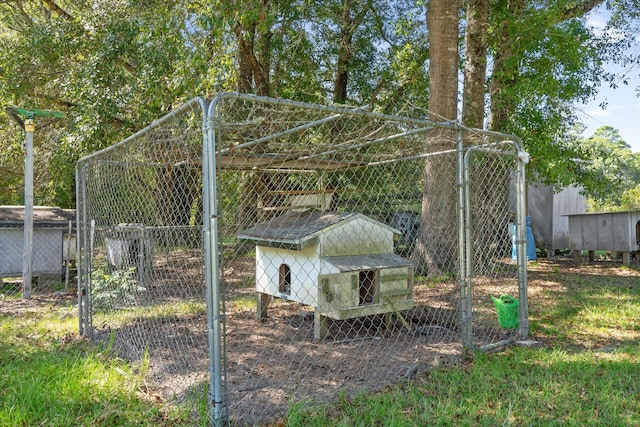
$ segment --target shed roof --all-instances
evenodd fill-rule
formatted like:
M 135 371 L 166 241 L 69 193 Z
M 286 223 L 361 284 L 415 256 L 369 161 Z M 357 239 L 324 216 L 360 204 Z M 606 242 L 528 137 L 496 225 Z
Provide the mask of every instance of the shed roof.
M 327 230 L 356 219 L 361 218 L 374 223 L 399 235 L 400 232 L 385 224 L 359 213 L 351 212 L 344 213 L 332 212 L 292 212 L 274 218 L 269 221 L 255 225 L 239 233 L 237 238 L 255 241 L 260 244 L 267 246 L 285 247 L 300 250 L 313 244 L 318 235 Z
M 59 227 L 68 226 L 69 221 L 75 223 L 76 211 L 72 209 L 62 209 L 58 207 L 40 206 L 33 207 L 33 221 L 34 227 Z M 24 214 L 25 210 L 24 206 L 0 206 L 0 228 L 20 228 L 24 226 Z
M 383 254 L 369 254 L 361 255 L 339 256 L 323 257 L 322 259 L 328 262 L 337 268 L 342 272 L 356 271 L 366 269 L 372 270 L 376 269 L 394 267 L 406 267 L 414 265 L 410 261 L 392 253 L 387 253 Z

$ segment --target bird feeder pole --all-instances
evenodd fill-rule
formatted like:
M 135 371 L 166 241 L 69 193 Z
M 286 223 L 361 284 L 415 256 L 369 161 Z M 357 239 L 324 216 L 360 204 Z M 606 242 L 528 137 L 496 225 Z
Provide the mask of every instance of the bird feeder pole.
M 8 108 L 7 111 L 19 124 L 23 124 L 18 115 L 25 116 L 24 127 L 26 137 L 23 148 L 25 152 L 24 185 L 24 233 L 23 256 L 23 280 L 22 295 L 23 299 L 31 299 L 32 279 L 33 239 L 33 171 L 34 157 L 33 136 L 35 129 L 35 124 L 34 117 L 39 116 L 63 118 L 64 114 L 60 112 L 41 110 L 32 110 L 17 108 Z

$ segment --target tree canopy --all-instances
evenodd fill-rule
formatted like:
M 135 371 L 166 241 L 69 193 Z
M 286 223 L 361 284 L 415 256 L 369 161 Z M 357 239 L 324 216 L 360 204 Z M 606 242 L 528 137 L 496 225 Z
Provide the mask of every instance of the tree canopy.
M 205 2 L 148 0 L 1 0 L 0 5 L 0 103 L 3 108 L 14 106 L 65 111 L 66 119 L 38 120 L 36 136 L 36 203 L 74 206 L 74 164 L 78 157 L 114 143 L 196 95 L 211 95 L 219 91 L 234 90 L 312 102 L 366 105 L 378 111 L 428 116 L 428 111 L 439 110 L 430 100 L 429 73 L 431 67 L 426 2 L 370 0 L 233 0 Z M 573 102 L 591 98 L 600 85 L 624 81 L 624 77 L 607 75 L 601 66 L 605 60 L 618 59 L 633 73 L 639 52 L 620 57 L 637 34 L 639 6 L 632 0 L 606 2 L 612 14 L 607 30 L 599 35 L 586 25 L 585 14 L 606 1 L 540 0 L 465 0 L 458 5 L 458 68 L 466 74 L 460 89 L 464 99 L 463 110 L 457 113 L 468 124 L 516 134 L 526 142 L 536 177 L 558 185 L 577 183 L 599 195 L 596 183 L 604 176 L 615 186 L 615 177 L 581 166 L 595 155 L 593 145 L 580 143 L 571 132 L 577 122 Z M 22 148 L 23 131 L 8 115 L 0 116 L 0 204 L 22 203 Z

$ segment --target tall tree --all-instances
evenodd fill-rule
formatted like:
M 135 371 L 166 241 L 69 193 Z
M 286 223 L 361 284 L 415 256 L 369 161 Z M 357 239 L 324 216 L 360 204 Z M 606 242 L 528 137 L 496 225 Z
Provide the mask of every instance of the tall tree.
M 487 71 L 487 60 L 489 16 L 489 0 L 468 0 L 466 6 L 465 52 L 462 113 L 461 123 L 469 127 L 482 129 L 484 125 L 485 109 L 485 90 Z
M 632 152 L 629 145 L 623 140 L 617 129 L 610 126 L 604 126 L 597 129 L 592 136 L 581 141 L 581 145 L 588 150 L 591 161 L 584 166 L 594 174 L 595 183 L 591 186 L 590 196 L 599 201 L 600 206 L 605 207 L 619 206 L 624 193 L 636 187 L 640 182 L 640 154 Z
M 354 34 L 363 21 L 367 13 L 369 13 L 372 7 L 371 0 L 367 0 L 361 4 L 355 5 L 352 0 L 342 0 L 342 11 L 339 22 L 339 29 L 338 54 L 337 58 L 335 76 L 333 96 L 333 102 L 339 104 L 344 104 L 347 100 L 347 94 L 349 75 L 354 50 L 353 39 Z M 359 7 L 359 9 L 354 10 L 354 7 Z
M 598 57 L 590 41 L 591 35 L 582 22 L 575 20 L 590 11 L 605 0 L 588 0 L 577 2 L 560 2 L 540 5 L 527 3 L 522 0 L 497 0 L 491 4 L 490 23 L 492 29 L 489 43 L 493 64 L 490 81 L 490 109 L 489 126 L 492 130 L 508 132 L 522 131 L 517 122 L 517 113 L 532 108 L 557 109 L 561 107 L 554 101 L 578 99 L 591 95 L 595 85 L 593 73 L 598 71 Z
M 434 274 L 440 270 L 451 271 L 455 268 L 456 239 L 455 226 L 456 187 L 455 158 L 448 156 L 438 156 L 425 159 L 425 182 L 422 198 L 422 221 L 417 244 L 413 255 L 414 261 L 428 269 L 428 274 Z M 457 120 L 458 74 L 458 3 L 445 0 L 431 0 L 427 10 L 427 24 L 429 35 L 429 109 L 430 119 L 434 121 L 453 121 Z M 426 142 L 428 151 L 436 151 L 455 147 L 456 138 L 448 130 L 434 130 L 429 136 Z
M 576 166 L 575 158 L 588 161 L 588 153 L 578 145 L 571 144 L 568 136 L 576 119 L 573 105 L 576 101 L 588 99 L 597 89 L 604 75 L 601 66 L 604 51 L 601 40 L 586 26 L 583 16 L 603 1 L 551 2 L 545 8 L 539 8 L 527 3 L 514 7 L 508 2 L 498 2 L 491 12 L 490 23 L 496 28 L 495 37 L 490 38 L 491 55 L 500 55 L 500 60 L 494 62 L 491 80 L 491 102 L 490 129 L 516 134 L 524 140 L 531 155 L 530 176 L 557 185 L 564 185 L 580 182 L 587 186 L 595 183 L 582 168 Z
M 430 119 L 436 121 L 457 120 L 458 70 L 458 2 L 445 0 L 431 0 L 427 10 L 427 27 L 429 31 L 429 103 Z
M 257 95 L 270 96 L 271 60 L 272 47 L 271 40 L 273 34 L 271 27 L 273 20 L 270 0 L 255 1 L 249 0 L 233 2 L 230 16 L 232 29 L 237 38 L 238 48 L 238 91 L 249 92 L 249 82 L 253 81 L 252 89 Z

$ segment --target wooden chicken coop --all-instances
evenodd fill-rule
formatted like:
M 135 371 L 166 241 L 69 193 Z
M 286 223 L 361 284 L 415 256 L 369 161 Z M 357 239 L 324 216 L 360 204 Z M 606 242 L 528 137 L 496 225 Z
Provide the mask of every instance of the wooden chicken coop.
M 315 311 L 314 336 L 323 339 L 328 333 L 328 319 L 340 320 L 378 314 L 399 312 L 413 308 L 413 266 L 410 261 L 394 254 L 394 241 L 400 237 L 399 231 L 383 223 L 359 213 L 313 212 L 300 213 L 291 212 L 250 228 L 239 233 L 239 238 L 253 241 L 256 245 L 256 289 L 258 293 L 258 317 L 266 317 L 267 305 L 273 296 L 314 307 Z

